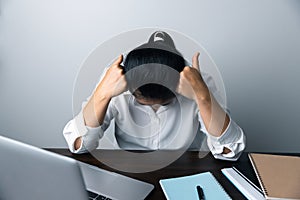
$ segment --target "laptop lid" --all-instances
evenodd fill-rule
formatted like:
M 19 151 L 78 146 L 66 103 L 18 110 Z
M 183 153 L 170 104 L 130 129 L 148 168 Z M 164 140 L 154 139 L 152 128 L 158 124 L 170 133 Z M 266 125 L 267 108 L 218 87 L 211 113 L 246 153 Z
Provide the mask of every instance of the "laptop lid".
M 155 187 L 151 184 L 109 171 L 63 156 L 26 144 L 4 137 L 0 135 L 0 200 L 15 200 L 24 199 L 37 200 L 44 199 L 42 200 L 64 199 L 81 200 L 88 199 L 87 190 L 117 200 L 127 200 L 144 199 Z
M 81 172 L 79 165 L 75 160 L 28 145 L 17 141 L 0 136 L 0 200 L 17 200 L 22 199 L 39 200 L 43 199 L 44 200 L 64 199 L 69 200 L 83 200 L 88 198 Z

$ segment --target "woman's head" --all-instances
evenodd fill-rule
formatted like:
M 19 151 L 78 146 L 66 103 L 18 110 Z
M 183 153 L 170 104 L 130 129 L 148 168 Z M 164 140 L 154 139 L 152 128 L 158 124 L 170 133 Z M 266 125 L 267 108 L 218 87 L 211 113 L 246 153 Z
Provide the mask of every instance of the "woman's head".
M 148 42 L 136 48 L 128 53 L 124 62 L 124 70 L 129 89 L 136 97 L 151 100 L 159 100 L 166 101 L 173 98 L 179 79 L 179 74 L 185 66 L 185 62 L 183 57 L 176 49 L 172 38 L 165 32 L 158 31 L 151 35 Z

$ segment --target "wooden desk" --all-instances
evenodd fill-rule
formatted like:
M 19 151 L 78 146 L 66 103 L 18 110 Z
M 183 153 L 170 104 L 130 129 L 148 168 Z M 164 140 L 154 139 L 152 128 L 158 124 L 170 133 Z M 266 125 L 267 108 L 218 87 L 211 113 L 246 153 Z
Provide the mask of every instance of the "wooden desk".
M 70 151 L 66 149 L 46 149 L 53 152 L 67 156 L 75 159 L 81 161 L 112 171 L 153 184 L 155 187 L 153 191 L 149 195 L 146 199 L 151 199 L 156 200 L 165 199 L 163 192 L 159 184 L 159 179 L 166 178 L 175 177 L 194 174 L 209 171 L 213 173 L 216 178 L 223 187 L 228 194 L 235 200 L 241 200 L 246 199 L 225 176 L 221 173 L 220 169 L 227 167 L 232 167 L 233 164 L 238 164 L 246 168 L 248 167 L 251 168 L 249 161 L 247 157 L 247 153 L 243 153 L 239 160 L 235 162 L 229 161 L 216 160 L 210 153 L 202 159 L 199 159 L 198 152 L 190 151 L 186 152 L 177 160 L 168 166 L 158 170 L 152 172 L 142 173 L 128 173 L 117 171 L 101 163 L 90 154 L 84 154 L 78 155 L 70 153 Z M 97 151 L 92 153 L 101 153 L 103 159 L 113 159 L 121 165 L 126 165 L 130 164 L 130 160 L 126 159 L 120 150 L 95 150 Z M 163 156 L 166 156 L 166 151 L 162 151 L 161 158 L 158 157 L 158 160 L 163 158 Z M 167 152 L 172 154 L 172 151 Z

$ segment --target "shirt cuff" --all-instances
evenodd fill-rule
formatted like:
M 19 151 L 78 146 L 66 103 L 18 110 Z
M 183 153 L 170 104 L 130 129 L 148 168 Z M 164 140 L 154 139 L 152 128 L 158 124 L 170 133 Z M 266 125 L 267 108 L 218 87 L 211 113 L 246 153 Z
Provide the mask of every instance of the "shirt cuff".
M 99 144 L 99 141 L 103 134 L 99 134 L 102 133 L 104 133 L 103 132 L 100 126 L 98 127 L 90 127 L 86 126 L 87 132 L 88 133 L 82 136 L 82 141 L 80 147 L 76 150 L 74 150 L 74 153 L 78 153 L 77 154 L 89 152 L 97 148 Z M 73 147 L 74 149 L 74 145 L 73 143 Z
M 101 127 L 102 126 L 96 127 L 90 127 L 86 126 L 84 121 L 83 112 L 81 111 L 77 116 L 66 125 L 63 132 L 69 148 L 72 153 L 84 153 L 93 149 L 97 148 L 98 144 L 99 144 L 99 140 L 103 135 L 103 131 Z M 75 151 L 74 145 L 75 141 L 78 137 L 82 137 L 82 142 L 80 146 L 81 147 L 76 150 Z
M 213 136 L 209 134 L 208 133 L 208 138 L 207 142 L 210 149 L 215 158 L 225 160 L 230 160 L 234 161 L 238 159 L 242 152 L 245 148 L 246 139 L 242 129 L 230 118 L 230 121 L 228 126 L 222 135 L 218 137 Z M 231 152 L 230 152 L 226 154 L 222 154 L 224 147 L 228 148 Z

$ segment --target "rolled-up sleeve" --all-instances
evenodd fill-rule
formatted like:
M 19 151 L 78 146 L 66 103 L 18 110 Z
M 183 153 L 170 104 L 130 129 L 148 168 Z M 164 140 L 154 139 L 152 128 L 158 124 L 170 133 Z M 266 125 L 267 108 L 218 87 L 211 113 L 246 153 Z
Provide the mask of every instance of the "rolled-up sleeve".
M 103 137 L 105 131 L 108 127 L 111 121 L 114 117 L 116 113 L 116 110 L 114 106 L 114 97 L 110 102 L 105 115 L 103 122 L 100 126 L 96 127 L 90 127 L 85 125 L 85 123 L 83 113 L 83 108 L 80 113 L 65 125 L 63 132 L 63 135 L 67 143 L 69 150 L 73 153 L 85 153 L 93 150 L 97 148 L 99 144 L 99 140 Z M 82 137 L 82 142 L 79 148 L 75 150 L 74 145 L 75 141 L 78 137 Z M 82 104 L 82 108 L 86 105 L 87 101 Z
M 216 137 L 209 134 L 207 134 L 207 143 L 209 148 L 213 155 L 216 159 L 229 160 L 236 161 L 239 157 L 245 148 L 246 144 L 246 138 L 242 129 L 230 118 L 230 121 L 228 127 L 220 137 Z M 228 148 L 231 152 L 227 153 L 228 154 L 223 154 L 224 147 Z
M 72 153 L 84 153 L 92 150 L 96 148 L 98 148 L 97 147 L 99 143 L 99 139 L 103 136 L 103 132 L 104 132 L 101 127 L 102 126 L 96 127 L 91 127 L 85 126 L 82 110 L 76 117 L 67 123 L 63 131 L 63 135 L 67 143 L 68 147 Z M 74 144 L 76 139 L 82 136 L 82 142 L 80 146 L 81 147 L 76 150 L 75 151 Z

